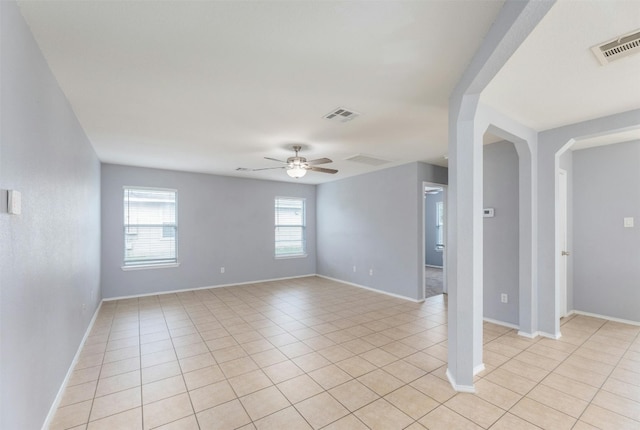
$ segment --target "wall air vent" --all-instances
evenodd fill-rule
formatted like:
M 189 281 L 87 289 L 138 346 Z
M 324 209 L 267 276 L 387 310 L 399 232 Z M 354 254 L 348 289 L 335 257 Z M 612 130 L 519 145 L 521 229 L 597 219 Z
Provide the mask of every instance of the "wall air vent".
M 590 48 L 602 66 L 611 62 L 630 55 L 640 52 L 640 30 L 619 37 L 615 39 Z
M 324 116 L 325 119 L 342 122 L 350 121 L 354 119 L 360 115 L 360 114 L 350 109 L 342 108 L 344 107 L 339 107 Z
M 373 157 L 359 154 L 353 156 L 346 159 L 348 161 L 350 161 L 373 166 L 377 166 L 389 163 L 389 161 Z

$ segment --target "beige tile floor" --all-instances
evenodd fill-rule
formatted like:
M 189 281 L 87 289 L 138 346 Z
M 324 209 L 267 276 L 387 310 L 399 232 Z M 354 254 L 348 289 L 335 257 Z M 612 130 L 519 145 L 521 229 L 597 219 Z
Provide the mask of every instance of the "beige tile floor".
M 511 329 L 486 323 L 484 327 L 484 358 L 487 369 L 476 378 L 477 395 L 454 393 L 446 379 L 446 296 L 437 296 L 418 304 L 315 277 L 105 302 L 82 352 L 52 424 L 51 429 L 351 429 L 579 429 L 640 429 L 640 327 L 576 315 L 563 322 L 561 340 L 521 338 Z

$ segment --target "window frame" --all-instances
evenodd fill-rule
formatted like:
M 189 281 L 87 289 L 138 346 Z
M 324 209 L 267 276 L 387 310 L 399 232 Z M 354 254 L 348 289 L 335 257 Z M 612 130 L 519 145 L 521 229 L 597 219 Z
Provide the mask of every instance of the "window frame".
M 180 265 L 178 251 L 179 250 L 178 243 L 178 190 L 170 188 L 135 186 L 123 186 L 122 202 L 123 226 L 123 263 L 121 269 L 124 271 L 148 269 L 177 267 Z M 155 191 L 172 192 L 174 195 L 174 224 L 162 222 L 161 224 L 128 224 L 125 213 L 125 202 L 127 190 L 144 191 Z M 139 262 L 128 261 L 126 257 L 127 245 L 126 236 L 137 235 L 141 227 L 146 226 L 160 227 L 161 231 L 160 241 L 174 241 L 175 258 L 164 258 Z M 174 227 L 175 237 L 167 237 L 164 235 L 166 227 Z M 130 229 L 136 229 L 133 234 Z
M 274 223 L 273 221 L 274 229 L 274 259 L 304 258 L 308 256 L 307 249 L 306 222 L 306 198 L 302 197 L 275 196 L 274 199 Z M 279 243 L 277 234 L 279 227 L 297 227 L 301 228 L 302 242 L 302 252 L 296 253 L 278 254 L 278 243 Z M 287 200 L 298 201 L 302 203 L 302 224 L 278 224 L 278 220 L 276 214 L 278 206 L 278 202 L 282 200 Z

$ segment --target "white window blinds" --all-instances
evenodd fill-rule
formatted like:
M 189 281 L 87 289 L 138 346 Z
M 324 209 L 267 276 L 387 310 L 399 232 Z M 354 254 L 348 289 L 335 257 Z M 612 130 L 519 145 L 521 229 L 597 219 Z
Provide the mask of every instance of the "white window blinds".
M 275 256 L 279 257 L 306 256 L 306 237 L 305 226 L 306 222 L 305 215 L 305 200 L 300 198 L 293 198 L 275 197 Z
M 177 194 L 176 190 L 156 189 L 132 188 L 124 187 L 124 266 L 133 266 L 177 263 Z

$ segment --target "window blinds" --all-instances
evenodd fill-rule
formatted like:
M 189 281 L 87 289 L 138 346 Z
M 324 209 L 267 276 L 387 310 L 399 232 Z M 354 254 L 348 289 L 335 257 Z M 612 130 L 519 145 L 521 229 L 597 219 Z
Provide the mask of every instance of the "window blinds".
M 124 188 L 124 266 L 130 266 L 156 264 L 168 264 L 177 262 L 177 216 L 177 192 L 173 190 L 133 188 Z
M 305 200 L 300 198 L 290 198 L 276 197 L 275 202 L 275 257 L 286 257 L 306 255 L 305 209 Z

